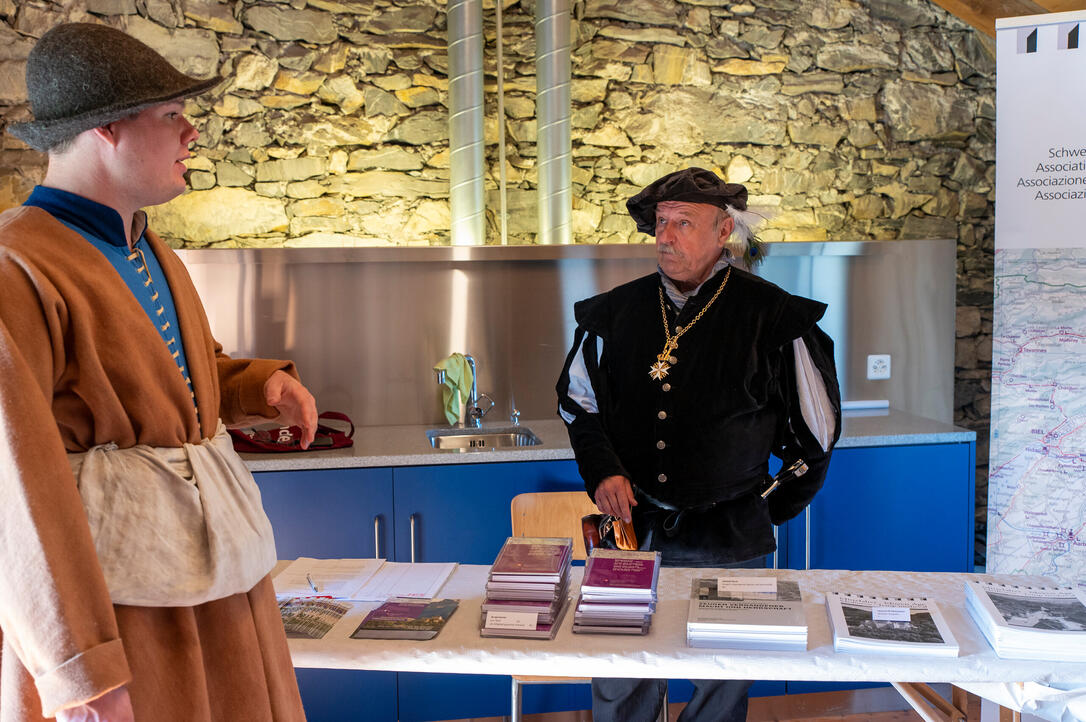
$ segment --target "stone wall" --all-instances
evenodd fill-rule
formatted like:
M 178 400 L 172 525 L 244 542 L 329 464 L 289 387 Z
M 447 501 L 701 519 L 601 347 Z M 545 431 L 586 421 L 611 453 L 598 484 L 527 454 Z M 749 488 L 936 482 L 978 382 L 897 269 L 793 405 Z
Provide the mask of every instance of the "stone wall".
M 957 238 L 958 286 L 956 421 L 978 431 L 978 528 L 983 535 L 990 380 L 994 170 L 994 63 L 992 42 L 927 0 L 575 0 L 573 39 L 573 228 L 577 243 L 644 243 L 624 211 L 624 198 L 665 172 L 692 164 L 712 168 L 732 181 L 745 183 L 769 219 L 763 238 L 772 241 Z M 0 0 L 0 125 L 27 115 L 21 75 L 32 40 L 63 19 L 114 24 L 149 43 L 191 75 L 220 74 L 230 79 L 186 108 L 202 135 L 190 167 L 191 192 L 152 212 L 155 227 L 178 246 L 428 245 L 448 243 L 447 53 L 444 4 L 426 0 L 302 0 L 254 2 L 250 0 Z M 534 0 L 503 0 L 510 243 L 535 242 Z M 498 131 L 495 96 L 493 2 L 486 6 L 488 242 L 497 242 Z M 43 158 L 5 134 L 0 151 L 0 208 L 19 203 L 43 172 Z

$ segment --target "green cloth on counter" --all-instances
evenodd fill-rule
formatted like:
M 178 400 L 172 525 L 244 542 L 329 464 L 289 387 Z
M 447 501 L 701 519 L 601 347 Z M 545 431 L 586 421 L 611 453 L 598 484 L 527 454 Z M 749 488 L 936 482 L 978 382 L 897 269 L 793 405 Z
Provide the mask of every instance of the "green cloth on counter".
M 445 371 L 445 381 L 443 391 L 443 404 L 445 416 L 450 425 L 454 425 L 459 421 L 461 399 L 465 404 L 469 397 L 469 393 L 473 380 L 472 372 L 465 356 L 461 353 L 454 353 L 433 367 L 435 371 Z

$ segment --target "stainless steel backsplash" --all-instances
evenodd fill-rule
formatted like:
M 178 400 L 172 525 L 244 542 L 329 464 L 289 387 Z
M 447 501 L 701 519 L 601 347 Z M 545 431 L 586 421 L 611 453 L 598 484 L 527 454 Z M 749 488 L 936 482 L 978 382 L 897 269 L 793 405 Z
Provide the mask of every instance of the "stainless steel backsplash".
M 346 411 L 359 425 L 444 424 L 439 391 L 431 366 L 454 351 L 470 352 L 478 361 L 478 387 L 497 403 L 484 422 L 506 421 L 514 404 L 525 420 L 555 415 L 554 385 L 573 337 L 573 302 L 656 270 L 652 245 L 604 246 L 189 250 L 180 252 L 202 297 L 216 336 L 230 355 L 293 359 L 322 409 Z M 774 244 L 759 274 L 792 292 L 830 304 L 821 327 L 835 339 L 837 365 L 845 400 L 887 399 L 895 408 L 943 421 L 952 421 L 955 301 L 955 242 L 947 241 Z M 892 360 L 891 380 L 867 381 L 866 355 L 889 354 Z

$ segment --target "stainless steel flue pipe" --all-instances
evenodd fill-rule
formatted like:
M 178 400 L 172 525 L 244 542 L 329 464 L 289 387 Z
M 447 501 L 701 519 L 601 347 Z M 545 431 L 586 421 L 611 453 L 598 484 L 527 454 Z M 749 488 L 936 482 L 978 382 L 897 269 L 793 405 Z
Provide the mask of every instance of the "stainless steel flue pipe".
M 572 242 L 571 149 L 571 58 L 571 21 L 569 0 L 536 0 L 536 93 L 538 172 L 538 243 L 543 244 L 568 244 Z
M 483 245 L 485 240 L 484 149 L 484 115 L 483 28 L 481 0 L 449 0 L 447 8 L 449 79 L 450 192 L 451 244 L 455 246 L 466 245 Z

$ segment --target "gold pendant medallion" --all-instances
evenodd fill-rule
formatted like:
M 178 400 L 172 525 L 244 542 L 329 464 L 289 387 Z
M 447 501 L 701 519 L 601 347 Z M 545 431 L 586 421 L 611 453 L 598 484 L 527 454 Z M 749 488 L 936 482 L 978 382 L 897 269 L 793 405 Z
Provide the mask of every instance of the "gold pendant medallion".
M 670 330 L 664 296 L 664 291 L 662 287 L 658 288 L 660 306 L 665 338 L 665 344 L 663 350 L 657 357 L 658 361 L 650 367 L 649 375 L 654 380 L 661 380 L 668 375 L 672 365 L 678 362 L 672 354 L 678 347 L 679 338 L 693 327 L 713 304 L 726 286 L 730 277 L 731 267 L 729 266 L 720 285 L 710 299 L 690 322 L 685 325 L 677 325 L 674 336 Z

